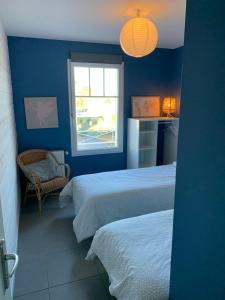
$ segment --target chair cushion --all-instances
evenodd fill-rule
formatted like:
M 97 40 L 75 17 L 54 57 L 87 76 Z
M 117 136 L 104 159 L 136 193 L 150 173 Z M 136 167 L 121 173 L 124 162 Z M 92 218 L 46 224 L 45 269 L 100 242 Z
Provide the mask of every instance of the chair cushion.
M 53 156 L 49 155 L 48 154 L 47 159 L 43 160 L 27 165 L 26 166 L 26 171 L 29 173 L 34 173 L 39 177 L 41 182 L 49 181 L 50 180 L 58 176 L 60 176 L 61 170 L 62 169 L 58 168 L 58 165 L 52 157 Z M 34 184 L 34 181 L 31 177 L 31 180 Z

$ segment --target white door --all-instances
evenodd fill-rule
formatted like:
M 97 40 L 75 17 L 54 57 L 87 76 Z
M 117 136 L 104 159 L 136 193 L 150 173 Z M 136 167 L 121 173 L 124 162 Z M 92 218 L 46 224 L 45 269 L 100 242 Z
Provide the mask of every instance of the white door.
M 2 214 L 1 199 L 0 200 L 0 300 L 11 300 L 13 299 L 10 293 L 10 277 L 12 277 L 18 264 L 18 256 L 15 254 L 9 254 L 5 253 L 5 240 L 3 222 Z M 8 268 L 8 261 L 10 260 L 14 260 L 13 267 L 13 269 L 9 271 Z

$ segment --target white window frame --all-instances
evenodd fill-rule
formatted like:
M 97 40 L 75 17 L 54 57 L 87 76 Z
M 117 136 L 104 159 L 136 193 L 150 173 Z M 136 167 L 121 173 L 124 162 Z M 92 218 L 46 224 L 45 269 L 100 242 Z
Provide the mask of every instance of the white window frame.
M 89 63 L 71 62 L 71 60 L 68 60 L 68 78 L 69 92 L 70 114 L 71 148 L 72 156 L 80 156 L 95 155 L 104 154 L 123 153 L 123 137 L 124 131 L 123 127 L 124 119 L 124 64 L 116 64 L 94 63 Z M 117 108 L 118 108 L 117 120 L 118 138 L 118 146 L 116 147 L 102 149 L 82 150 L 77 150 L 77 145 L 76 108 L 75 101 L 72 100 L 75 99 L 74 73 L 72 69 L 76 66 L 96 67 L 111 68 L 117 68 L 119 71 L 119 93 L 118 97 L 119 101 Z M 95 98 L 99 98 L 96 95 Z

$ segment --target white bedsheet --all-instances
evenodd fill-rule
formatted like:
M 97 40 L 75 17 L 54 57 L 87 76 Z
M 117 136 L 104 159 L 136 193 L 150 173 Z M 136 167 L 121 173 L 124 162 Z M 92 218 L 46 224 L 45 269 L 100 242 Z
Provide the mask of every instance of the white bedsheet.
M 173 210 L 165 211 L 122 220 L 106 225 L 97 231 L 94 238 L 90 249 L 87 256 L 87 260 L 93 260 L 97 256 L 103 264 L 108 274 L 111 283 L 109 289 L 111 294 L 119 300 L 167 300 L 169 296 L 169 285 L 172 236 Z
M 176 169 L 174 165 L 161 166 L 148 168 L 134 169 L 78 176 L 73 178 L 66 186 L 60 194 L 61 204 L 67 196 L 72 197 L 74 202 L 76 216 L 73 223 L 74 230 L 78 241 L 79 242 L 95 234 L 98 229 L 106 224 L 122 219 L 132 217 L 162 210 L 172 209 L 174 204 L 175 177 Z

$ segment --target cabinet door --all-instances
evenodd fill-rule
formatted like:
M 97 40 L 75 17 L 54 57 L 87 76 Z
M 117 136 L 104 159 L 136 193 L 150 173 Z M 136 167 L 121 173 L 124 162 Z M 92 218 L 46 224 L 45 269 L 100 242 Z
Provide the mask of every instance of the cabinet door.
M 127 145 L 127 168 L 129 169 L 134 168 L 138 168 L 139 166 L 139 125 L 140 125 L 138 120 L 132 119 L 128 119 L 128 126 Z
M 0 200 L 0 299 L 3 300 L 11 300 L 13 299 L 10 292 L 10 280 L 12 276 L 13 276 L 17 266 L 18 262 L 18 256 L 15 254 L 7 254 L 5 248 L 5 239 L 3 223 L 3 219 L 1 203 L 1 198 Z M 14 261 L 13 269 L 9 272 L 8 260 L 10 260 L 13 259 Z

